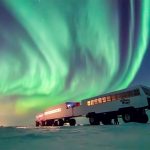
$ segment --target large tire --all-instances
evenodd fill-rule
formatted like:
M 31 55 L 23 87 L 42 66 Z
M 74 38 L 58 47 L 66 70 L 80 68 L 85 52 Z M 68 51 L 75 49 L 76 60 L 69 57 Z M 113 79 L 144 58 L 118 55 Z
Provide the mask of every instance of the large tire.
M 142 120 L 141 123 L 147 123 L 149 119 L 147 114 L 143 114 L 142 116 Z
M 124 113 L 123 115 L 122 113 L 122 118 L 125 123 L 132 122 L 133 120 L 133 115 L 130 113 Z
M 90 125 L 99 125 L 100 123 L 99 119 L 96 117 L 90 117 L 89 120 Z
M 36 127 L 39 127 L 40 124 L 37 120 L 36 123 Z
M 74 119 L 70 119 L 69 122 L 70 126 L 75 126 L 76 124 L 76 120 Z
M 45 126 L 45 121 L 41 121 L 40 126 Z
M 64 125 L 64 121 L 61 119 L 59 119 L 58 122 L 58 126 L 63 126 Z
M 141 123 L 147 123 L 149 119 L 148 120 L 148 115 L 146 114 L 142 114 L 140 115 L 139 115 L 136 122 Z
M 47 120 L 46 122 L 46 126 L 53 126 L 54 122 L 53 120 Z
M 103 125 L 112 125 L 112 119 L 108 118 L 106 118 L 102 120 Z
M 53 122 L 55 123 L 52 125 L 57 126 L 58 126 L 58 121 L 57 120 Z

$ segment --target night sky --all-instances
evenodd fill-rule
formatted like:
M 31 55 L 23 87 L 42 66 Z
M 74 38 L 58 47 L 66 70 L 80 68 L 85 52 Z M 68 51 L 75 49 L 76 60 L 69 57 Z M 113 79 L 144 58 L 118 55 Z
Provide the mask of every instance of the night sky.
M 16 125 L 33 124 L 35 114 L 42 111 L 50 106 L 68 101 L 78 101 L 82 99 L 102 94 L 108 92 L 139 84 L 150 86 L 150 0 L 0 0 L 0 125 Z

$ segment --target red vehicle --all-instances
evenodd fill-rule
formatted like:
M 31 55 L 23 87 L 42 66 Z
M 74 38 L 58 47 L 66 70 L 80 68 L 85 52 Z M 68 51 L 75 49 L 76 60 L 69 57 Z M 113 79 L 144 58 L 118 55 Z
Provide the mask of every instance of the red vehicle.
M 76 120 L 72 118 L 79 116 L 78 115 L 74 115 L 73 110 L 74 107 L 76 107 L 80 106 L 80 103 L 78 102 L 67 102 L 62 104 L 46 109 L 48 110 L 44 111 L 44 113 L 41 113 L 36 116 L 36 126 L 62 126 L 65 124 L 63 123 L 68 123 L 72 126 L 74 126 L 76 124 Z

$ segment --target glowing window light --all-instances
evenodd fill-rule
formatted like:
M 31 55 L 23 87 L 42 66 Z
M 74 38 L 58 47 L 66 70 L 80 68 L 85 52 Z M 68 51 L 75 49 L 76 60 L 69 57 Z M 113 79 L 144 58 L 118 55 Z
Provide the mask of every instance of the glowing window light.
M 91 100 L 91 105 L 94 105 L 94 100 Z
M 100 98 L 98 98 L 98 103 L 102 103 L 102 99 Z
M 98 104 L 98 100 L 96 98 L 94 101 L 94 104 Z
M 91 101 L 87 101 L 87 105 L 90 106 L 91 105 Z
M 107 102 L 106 101 L 106 97 L 101 98 L 103 99 L 103 103 Z

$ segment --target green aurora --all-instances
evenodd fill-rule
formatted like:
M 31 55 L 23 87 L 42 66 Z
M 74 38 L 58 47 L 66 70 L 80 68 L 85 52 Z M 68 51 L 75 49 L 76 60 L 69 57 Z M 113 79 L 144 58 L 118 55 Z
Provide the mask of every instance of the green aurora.
M 135 0 L 129 0 L 128 34 L 125 41 L 119 39 L 121 38 L 120 28 L 127 28 L 121 24 L 120 18 L 119 1 L 115 0 L 110 1 L 108 0 L 3 0 L 2 2 L 6 9 L 11 15 L 8 26 L 4 26 L 0 25 L 0 34 L 6 40 L 0 47 L 0 89 L 1 97 L 13 96 L 17 113 L 25 113 L 34 110 L 41 110 L 53 105 L 67 101 L 76 101 L 103 93 L 128 87 L 135 77 L 140 67 L 148 46 L 150 34 L 150 0 L 142 0 L 138 13 L 135 4 Z M 121 48 L 124 42 L 127 43 L 125 51 L 124 52 Z M 136 30 L 137 23 L 138 21 L 138 30 Z

